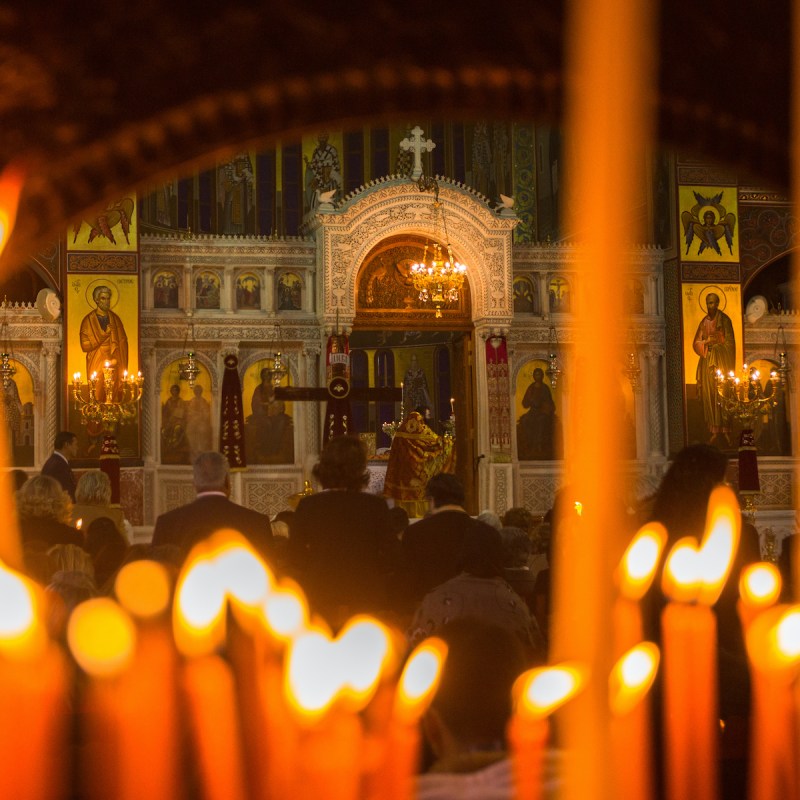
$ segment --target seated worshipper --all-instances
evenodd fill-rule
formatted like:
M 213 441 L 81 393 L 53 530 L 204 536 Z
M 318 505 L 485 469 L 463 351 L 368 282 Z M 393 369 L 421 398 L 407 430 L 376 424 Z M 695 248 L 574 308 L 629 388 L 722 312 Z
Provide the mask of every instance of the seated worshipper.
M 476 519 L 481 522 L 483 522 L 498 530 L 502 529 L 503 524 L 499 516 L 494 512 L 488 509 L 484 509 L 481 513 L 477 515 Z
M 60 638 L 65 634 L 68 617 L 77 605 L 98 595 L 91 556 L 80 547 L 70 544 L 58 544 L 47 552 L 55 569 L 46 590 L 48 600 L 47 625 L 51 635 Z
M 81 533 L 70 525 L 72 502 L 56 479 L 45 475 L 38 475 L 30 478 L 16 494 L 21 539 L 24 546 L 33 541 L 39 541 L 49 546 L 60 544 L 74 544 L 83 547 L 83 538 Z
M 508 631 L 480 620 L 464 618 L 445 625 L 437 634 L 448 644 L 448 654 L 443 669 L 440 683 L 429 708 L 422 717 L 422 730 L 435 761 L 416 781 L 416 800 L 451 800 L 455 798 L 470 798 L 474 800 L 511 800 L 515 795 L 514 777 L 505 734 L 512 712 L 512 691 L 515 681 L 529 666 L 519 642 Z M 545 755 L 542 798 L 554 798 L 557 786 L 555 753 L 551 750 Z
M 85 546 L 93 561 L 96 585 L 103 594 L 109 594 L 112 587 L 108 586 L 109 579 L 116 574 L 126 556 L 129 546 L 127 541 L 110 518 L 106 517 L 99 517 L 84 528 L 85 536 Z
M 529 567 L 529 562 L 532 549 L 532 542 L 526 531 L 517 527 L 505 526 L 500 531 L 504 562 L 504 576 L 506 580 L 525 602 L 530 612 L 534 613 L 534 600 L 535 577 Z
M 427 484 L 426 493 L 432 507 L 427 517 L 409 526 L 403 538 L 403 549 L 409 573 L 409 592 L 413 599 L 418 601 L 430 590 L 458 574 L 462 542 L 467 531 L 475 527 L 485 530 L 496 530 L 483 523 L 472 519 L 464 509 L 465 497 L 463 486 L 455 475 L 440 474 L 431 478 Z
M 456 463 L 452 437 L 439 437 L 426 423 L 431 411 L 424 406 L 412 411 L 397 431 L 392 441 L 384 484 L 384 496 L 394 499 L 394 504 L 404 507 L 411 518 L 423 517 L 427 510 L 426 487 L 431 477 L 443 472 L 452 472 Z
M 169 544 L 178 546 L 185 557 L 194 545 L 210 536 L 219 529 L 230 528 L 240 532 L 261 556 L 266 558 L 269 554 L 272 537 L 270 521 L 268 516 L 238 505 L 229 499 L 231 490 L 228 461 L 225 455 L 217 452 L 209 451 L 198 454 L 193 463 L 193 481 L 197 497 L 193 502 L 162 514 L 156 520 L 152 541 L 153 546 Z
M 110 479 L 106 473 L 98 469 L 91 469 L 82 474 L 78 481 L 75 493 L 75 502 L 72 512 L 72 523 L 77 526 L 77 521 L 82 519 L 81 530 L 86 531 L 89 525 L 97 518 L 106 517 L 112 520 L 120 533 L 125 537 L 126 541 L 130 541 L 132 532 L 131 526 L 124 517 L 124 513 L 121 506 L 111 506 L 111 498 L 112 492 Z
M 392 536 L 392 525 L 387 504 L 383 498 L 363 491 L 369 480 L 365 448 L 359 438 L 344 436 L 332 439 L 326 444 L 312 473 L 324 491 L 301 497 L 292 521 L 291 536 L 294 562 L 298 570 L 296 576 L 306 592 L 312 607 L 335 628 L 355 613 L 380 611 L 385 604 L 385 578 L 390 566 L 384 558 Z
M 546 655 L 543 638 L 524 601 L 503 578 L 503 550 L 500 533 L 493 528 L 476 525 L 467 532 L 463 543 L 459 574 L 440 585 L 427 594 L 415 613 L 408 635 L 409 641 L 412 646 L 428 636 L 437 635 L 439 630 L 454 619 L 475 618 L 503 628 L 516 636 L 525 649 L 526 655 L 531 663 L 544 663 Z

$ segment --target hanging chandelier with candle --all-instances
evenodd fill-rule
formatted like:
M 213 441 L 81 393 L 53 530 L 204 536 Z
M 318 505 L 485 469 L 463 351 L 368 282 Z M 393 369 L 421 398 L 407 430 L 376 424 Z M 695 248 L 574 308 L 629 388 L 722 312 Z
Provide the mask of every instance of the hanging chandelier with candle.
M 760 371 L 745 364 L 738 376 L 732 369 L 727 375 L 717 369 L 716 380 L 720 408 L 727 417 L 738 420 L 746 430 L 752 428 L 756 419 L 763 414 L 769 414 L 778 402 L 781 377 L 777 371 L 772 371 L 766 386 L 762 386 Z M 769 393 L 765 390 L 769 386 Z
M 144 378 L 141 372 L 134 375 L 124 371 L 118 384 L 116 378 L 116 368 L 106 360 L 100 377 L 96 372 L 91 374 L 86 382 L 82 381 L 81 372 L 73 373 L 73 402 L 80 413 L 84 424 L 101 424 L 104 431 L 114 433 L 120 425 L 130 424 L 138 420 L 139 404 L 142 394 Z
M 280 326 L 275 325 L 273 336 L 273 348 L 272 363 L 269 368 L 271 375 L 271 379 L 274 387 L 280 386 L 284 378 L 288 372 L 288 365 L 282 352 L 283 349 L 282 344 Z
M 465 281 L 467 266 L 455 260 L 449 241 L 444 207 L 439 200 L 439 183 L 434 179 L 421 176 L 418 182 L 420 191 L 434 191 L 433 218 L 434 233 L 433 240 L 426 242 L 421 260 L 410 267 L 410 275 L 414 289 L 419 292 L 419 299 L 424 303 L 431 303 L 436 309 L 435 318 L 442 318 L 442 306 L 457 302 Z M 444 249 L 437 240 L 440 222 L 445 242 Z
M 550 326 L 549 330 L 548 355 L 548 366 L 545 372 L 550 382 L 551 387 L 555 389 L 558 381 L 562 373 L 558 351 L 558 338 L 555 326 Z

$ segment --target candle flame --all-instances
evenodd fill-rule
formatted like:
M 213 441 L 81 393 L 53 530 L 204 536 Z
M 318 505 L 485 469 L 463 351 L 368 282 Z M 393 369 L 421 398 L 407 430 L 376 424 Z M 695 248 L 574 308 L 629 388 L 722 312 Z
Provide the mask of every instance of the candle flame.
M 123 566 L 117 575 L 114 586 L 115 593 L 122 607 L 135 617 L 145 619 L 153 618 L 165 612 L 169 606 L 171 588 L 168 572 L 164 565 L 151 560 L 139 560 Z
M 586 669 L 574 664 L 563 664 L 557 666 L 531 669 L 521 675 L 514 684 L 513 691 L 517 713 L 536 719 L 544 719 L 579 693 L 586 684 L 587 674 Z
M 640 528 L 628 547 L 620 563 L 618 570 L 618 581 L 621 592 L 626 598 L 633 600 L 641 599 L 651 586 L 660 556 L 667 539 L 667 532 L 663 524 L 652 522 Z
M 311 629 L 291 642 L 287 655 L 285 674 L 285 689 L 290 705 L 303 723 L 309 724 L 325 714 L 333 703 L 342 685 L 339 665 L 333 654 L 333 644 L 327 635 L 321 631 Z
M 748 656 L 753 666 L 760 671 L 769 672 L 773 677 L 794 680 L 800 663 L 800 605 L 779 605 L 762 612 L 755 618 L 746 631 L 746 641 Z
M 775 634 L 777 648 L 782 657 L 789 661 L 797 661 L 800 657 L 800 607 L 794 606 L 782 616 L 776 627 Z
M 19 166 L 8 166 L 0 176 L 0 254 L 4 250 L 13 231 L 16 219 L 19 199 L 24 179 L 24 174 Z
M 447 644 L 437 637 L 431 637 L 420 643 L 414 650 L 406 663 L 397 686 L 394 705 L 396 714 L 409 724 L 413 724 L 419 719 L 431 702 L 440 682 L 442 672 L 447 655 Z
M 0 653 L 16 660 L 30 660 L 41 652 L 46 642 L 45 630 L 39 621 L 38 604 L 33 583 L 23 575 L 6 567 L 0 561 Z
M 648 692 L 656 676 L 660 658 L 659 648 L 651 642 L 644 642 L 631 649 L 619 659 L 613 668 L 609 678 L 609 696 L 612 713 L 619 716 L 625 715 L 634 709 Z
M 774 564 L 767 562 L 761 562 L 749 565 L 742 570 L 739 586 L 742 601 L 749 607 L 756 609 L 768 608 L 776 603 L 781 593 L 782 583 L 780 572 Z
M 376 688 L 380 677 L 393 655 L 393 649 L 387 628 L 376 620 L 366 616 L 360 615 L 349 620 L 336 643 L 336 647 L 342 660 L 343 675 L 348 691 L 348 699 L 356 703 L 365 704 Z
M 677 602 L 692 602 L 696 600 L 700 585 L 700 575 L 699 554 L 696 540 L 692 537 L 685 537 L 676 542 L 667 557 L 662 578 L 662 591 L 671 600 Z
M 70 616 L 67 628 L 67 641 L 74 658 L 84 671 L 94 676 L 113 676 L 122 672 L 132 659 L 136 640 L 136 631 L 132 620 L 120 606 L 109 598 L 94 598 L 78 605 Z
M 225 613 L 226 592 L 218 572 L 205 554 L 198 552 L 190 556 L 178 580 L 173 607 L 173 626 L 177 647 L 186 655 L 198 655 L 212 652 L 225 636 Z
M 245 540 L 237 535 L 232 541 L 228 539 L 229 532 L 225 532 L 223 543 L 212 557 L 221 580 L 231 598 L 248 607 L 254 608 L 262 605 L 272 585 L 272 576 L 265 564 Z
M 289 640 L 299 635 L 306 629 L 308 622 L 308 610 L 305 598 L 300 587 L 285 584 L 276 587 L 268 595 L 263 606 L 264 620 L 268 630 L 276 639 L 283 641 Z
M 700 588 L 698 601 L 711 606 L 717 601 L 730 572 L 739 543 L 741 523 L 741 515 L 736 495 L 729 486 L 719 486 L 714 488 L 709 499 L 705 533 L 699 549 Z

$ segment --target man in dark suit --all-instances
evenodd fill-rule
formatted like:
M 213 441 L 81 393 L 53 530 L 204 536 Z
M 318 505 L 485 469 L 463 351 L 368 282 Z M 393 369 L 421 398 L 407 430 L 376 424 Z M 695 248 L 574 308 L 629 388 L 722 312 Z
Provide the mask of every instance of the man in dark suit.
M 409 572 L 410 591 L 412 598 L 418 600 L 435 587 L 459 574 L 462 564 L 463 546 L 468 532 L 487 536 L 496 535 L 496 531 L 484 523 L 471 518 L 464 508 L 465 498 L 463 486 L 454 474 L 441 473 L 431 478 L 426 487 L 426 493 L 432 508 L 425 518 L 409 526 L 403 535 L 403 547 Z
M 70 460 L 75 458 L 78 453 L 78 442 L 76 434 L 69 431 L 62 431 L 57 434 L 54 443 L 54 451 L 42 467 L 41 474 L 55 478 L 69 495 L 74 503 L 75 497 L 76 482 L 70 466 Z
M 272 535 L 269 517 L 265 515 L 238 505 L 229 499 L 230 487 L 229 465 L 226 456 L 217 452 L 200 452 L 193 462 L 193 479 L 197 497 L 193 502 L 162 514 L 157 518 L 152 541 L 153 546 L 166 544 L 178 546 L 185 557 L 194 545 L 223 528 L 229 528 L 239 531 L 263 557 L 267 557 L 271 548 Z

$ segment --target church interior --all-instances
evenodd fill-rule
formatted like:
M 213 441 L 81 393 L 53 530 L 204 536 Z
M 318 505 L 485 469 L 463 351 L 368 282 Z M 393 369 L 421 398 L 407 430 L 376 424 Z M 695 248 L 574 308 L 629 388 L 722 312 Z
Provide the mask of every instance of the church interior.
M 272 519 L 309 486 L 328 431 L 336 342 L 345 342 L 350 393 L 343 431 L 360 436 L 368 453 L 369 491 L 381 495 L 394 433 L 410 410 L 427 405 L 435 433 L 454 437 L 455 462 L 469 514 L 524 507 L 539 521 L 553 506 L 558 490 L 574 482 L 593 498 L 598 480 L 631 515 L 655 494 L 674 456 L 689 444 L 713 444 L 729 458 L 726 480 L 739 492 L 768 561 L 790 550 L 796 529 L 800 323 L 795 263 L 798 96 L 790 2 L 774 2 L 769 26 L 748 11 L 714 1 L 701 11 L 683 0 L 632 17 L 626 72 L 640 108 L 624 110 L 642 131 L 603 122 L 618 106 L 613 90 L 598 91 L 596 171 L 583 141 L 595 130 L 576 112 L 575 52 L 585 33 L 572 16 L 603 13 L 599 0 L 485 6 L 455 13 L 449 4 L 311 3 L 306 10 L 227 3 L 210 12 L 181 1 L 167 7 L 146 0 L 135 8 L 105 6 L 99 16 L 66 8 L 8 7 L 0 13 L 1 202 L 9 182 L 20 189 L 0 260 L 2 412 L 9 453 L 5 466 L 38 475 L 62 429 L 77 433 L 76 475 L 107 459 L 108 420 L 90 404 L 96 391 L 122 397 L 113 426 L 119 458 L 119 501 L 137 544 L 149 543 L 157 517 L 196 498 L 191 462 L 198 452 L 221 449 L 231 462 L 231 499 Z M 462 285 L 438 307 L 416 284 L 414 269 L 435 245 L 467 268 Z M 603 548 L 599 533 L 555 591 L 587 581 L 569 614 L 594 602 L 608 609 Z M 124 374 L 104 375 L 95 310 L 124 342 Z M 594 765 L 602 748 L 575 733 L 574 744 Z M 587 633 L 585 641 L 556 643 L 562 652 L 603 647 Z M 235 376 L 240 416 L 230 411 L 225 384 Z M 636 88 L 637 58 L 651 84 Z M 759 412 L 736 413 L 756 397 Z M 609 21 L 595 35 L 614 35 Z M 728 389 L 740 400 L 722 405 Z

